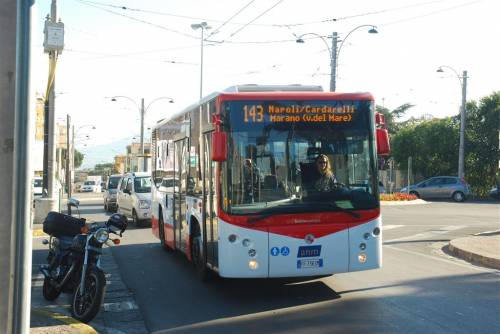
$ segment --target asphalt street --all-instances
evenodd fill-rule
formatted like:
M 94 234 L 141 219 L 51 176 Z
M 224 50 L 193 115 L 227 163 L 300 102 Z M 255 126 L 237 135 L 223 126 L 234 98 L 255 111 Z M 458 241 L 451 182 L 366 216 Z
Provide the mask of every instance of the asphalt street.
M 133 293 L 148 330 L 155 333 L 341 333 L 423 333 L 491 333 L 500 331 L 498 316 L 500 312 L 500 272 L 467 263 L 448 254 L 445 247 L 451 239 L 499 229 L 500 207 L 498 203 L 466 203 L 434 202 L 429 204 L 405 206 L 384 206 L 382 210 L 384 226 L 383 268 L 370 271 L 341 274 L 310 281 L 270 280 L 232 280 L 217 278 L 208 283 L 198 282 L 192 266 L 182 254 L 164 252 L 149 228 L 130 228 L 125 234 L 121 245 L 111 248 L 124 282 Z M 85 202 L 85 210 L 94 220 L 105 219 L 101 202 Z

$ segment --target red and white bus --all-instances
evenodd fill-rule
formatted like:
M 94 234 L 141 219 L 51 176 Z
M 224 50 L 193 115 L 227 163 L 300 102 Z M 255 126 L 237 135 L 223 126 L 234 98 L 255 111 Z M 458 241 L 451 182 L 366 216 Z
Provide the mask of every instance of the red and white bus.
M 152 134 L 152 175 L 155 185 L 152 189 L 152 229 L 165 249 L 181 251 L 194 263 L 201 278 L 213 270 L 223 277 L 252 278 L 317 276 L 379 268 L 382 261 L 381 222 L 377 170 L 377 154 L 388 154 L 388 132 L 377 125 L 382 116 L 375 117 L 373 96 L 367 93 L 341 93 L 323 92 L 319 86 L 266 86 L 246 85 L 233 87 L 213 94 L 169 118 L 158 123 Z M 315 161 L 319 155 L 328 157 L 336 179 L 335 188 L 316 190 L 313 183 L 318 176 Z

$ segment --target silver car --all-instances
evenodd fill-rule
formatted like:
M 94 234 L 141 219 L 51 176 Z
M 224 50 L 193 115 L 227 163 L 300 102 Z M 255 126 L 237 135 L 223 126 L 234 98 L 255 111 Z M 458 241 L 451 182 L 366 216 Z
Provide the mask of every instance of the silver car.
M 119 182 L 122 177 L 122 175 L 110 175 L 104 187 L 104 192 L 103 196 L 104 200 L 104 208 L 106 212 L 111 212 L 116 210 L 117 206 L 117 189 Z
M 464 180 L 454 176 L 436 176 L 420 182 L 407 188 L 402 188 L 400 192 L 408 192 L 415 195 L 420 198 L 424 199 L 431 198 L 450 198 L 457 202 L 464 202 L 471 194 L 470 187 Z

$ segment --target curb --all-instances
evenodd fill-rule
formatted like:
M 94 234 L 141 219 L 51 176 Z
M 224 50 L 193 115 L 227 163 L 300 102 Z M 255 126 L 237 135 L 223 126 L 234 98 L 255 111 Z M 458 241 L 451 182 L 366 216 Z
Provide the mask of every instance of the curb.
M 405 201 L 380 201 L 380 205 L 383 206 L 394 206 L 409 205 L 428 204 L 430 203 L 426 201 L 421 199 L 415 199 L 417 200 Z
M 73 329 L 77 330 L 81 334 L 99 334 L 96 330 L 90 326 L 84 323 L 78 321 L 71 317 L 58 313 L 49 311 L 45 309 L 32 309 L 31 312 L 36 315 L 50 318 L 57 321 L 69 326 Z
M 494 269 L 500 270 L 500 259 L 494 258 L 489 257 L 471 252 L 458 247 L 454 244 L 454 240 L 451 240 L 448 245 L 448 248 L 451 253 L 456 256 L 469 262 L 478 264 Z

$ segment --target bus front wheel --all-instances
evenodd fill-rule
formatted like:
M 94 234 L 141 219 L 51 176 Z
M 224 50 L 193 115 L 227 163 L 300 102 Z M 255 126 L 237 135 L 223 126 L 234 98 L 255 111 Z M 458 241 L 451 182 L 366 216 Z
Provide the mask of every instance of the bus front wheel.
M 192 237 L 191 248 L 191 252 L 192 260 L 196 270 L 198 277 L 204 282 L 208 281 L 210 277 L 210 273 L 208 268 L 206 265 L 204 256 L 203 251 L 203 244 L 202 240 L 201 235 L 197 234 Z

